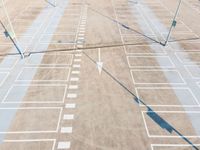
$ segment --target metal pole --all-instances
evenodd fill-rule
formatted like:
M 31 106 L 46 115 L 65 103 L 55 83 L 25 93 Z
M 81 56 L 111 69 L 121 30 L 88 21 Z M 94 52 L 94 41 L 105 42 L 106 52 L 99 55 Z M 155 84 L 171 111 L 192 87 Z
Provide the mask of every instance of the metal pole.
M 18 46 L 14 40 L 10 35 L 6 28 L 0 19 L 0 24 L 1 24 L 5 31 L 5 33 L 9 38 L 12 42 L 21 56 L 22 60 L 24 58 L 24 54 L 23 54 Z
M 164 44 L 162 43 L 163 46 L 166 46 L 168 42 L 171 35 L 171 34 L 173 27 L 175 28 L 177 21 L 176 20 L 178 13 L 180 9 L 180 7 L 182 0 L 179 0 L 179 3 L 175 13 L 175 15 L 172 22 L 171 26 L 169 30 L 169 32 L 167 36 L 166 40 Z
M 6 16 L 10 27 L 11 28 L 11 32 L 12 32 L 14 37 L 16 37 L 16 35 L 13 28 L 12 24 L 10 20 L 10 18 L 8 14 L 7 10 L 4 3 L 4 0 L 0 0 L 2 1 L 2 5 Z
M 1 0 L 3 8 L 4 11 L 10 27 L 11 29 L 11 33 L 12 31 L 13 36 L 10 35 L 10 33 L 6 28 L 2 22 L 1 20 L 0 23 L 4 29 L 5 30 L 5 34 L 7 35 L 14 45 L 21 56 L 22 60 L 24 57 L 24 55 L 17 44 L 16 44 L 17 41 L 18 43 L 16 36 L 16 35 L 13 28 L 12 24 L 10 20 L 10 17 L 9 16 L 3 0 Z M 15 37 L 16 41 L 16 42 L 14 40 Z

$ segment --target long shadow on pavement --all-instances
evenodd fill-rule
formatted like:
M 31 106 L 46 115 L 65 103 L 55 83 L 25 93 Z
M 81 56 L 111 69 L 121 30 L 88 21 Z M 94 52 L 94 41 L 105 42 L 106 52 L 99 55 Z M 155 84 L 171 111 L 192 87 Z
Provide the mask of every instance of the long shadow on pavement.
M 112 48 L 126 46 L 139 46 L 146 45 L 146 42 L 140 42 L 136 43 L 132 43 L 122 44 L 124 43 L 114 44 L 106 43 L 103 45 L 95 45 L 95 43 L 93 47 L 93 45 L 83 48 L 77 48 L 61 49 L 55 49 L 43 51 L 35 51 L 35 50 L 22 53 L 26 56 L 26 57 L 31 55 L 34 54 L 46 53 L 61 52 L 72 52 L 76 50 L 91 50 L 99 48 Z M 189 38 L 187 39 L 171 40 L 170 39 L 169 43 L 178 42 L 184 42 L 191 41 L 200 40 L 200 38 Z M 1 55 L 0 53 L 1 58 L 3 56 L 16 56 L 20 54 L 18 53 L 3 53 Z M 157 43 L 152 41 L 149 45 L 153 44 L 157 44 Z
M 158 125 L 163 129 L 164 129 L 170 133 L 174 132 L 173 131 L 181 138 L 186 142 L 194 148 L 192 149 L 199 150 L 191 141 L 182 134 L 169 123 L 155 112 L 153 109 L 146 104 L 145 103 L 144 101 L 140 99 L 132 92 L 127 87 L 111 74 L 108 70 L 103 67 L 102 66 L 102 71 L 104 72 L 110 77 L 124 89 L 130 94 L 134 97 L 134 101 L 138 104 L 139 107 L 139 104 L 143 104 L 147 109 L 148 110 L 146 114 Z M 95 60 L 90 57 L 87 53 L 83 52 L 84 55 L 96 65 L 98 63 Z

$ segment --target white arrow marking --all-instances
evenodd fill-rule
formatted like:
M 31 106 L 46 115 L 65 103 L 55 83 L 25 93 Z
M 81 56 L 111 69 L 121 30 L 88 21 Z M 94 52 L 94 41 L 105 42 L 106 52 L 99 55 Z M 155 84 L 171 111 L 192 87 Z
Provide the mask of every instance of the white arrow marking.
M 103 66 L 103 62 L 101 60 L 101 51 L 99 47 L 98 52 L 98 59 L 97 66 L 99 73 L 100 74 L 101 74 Z

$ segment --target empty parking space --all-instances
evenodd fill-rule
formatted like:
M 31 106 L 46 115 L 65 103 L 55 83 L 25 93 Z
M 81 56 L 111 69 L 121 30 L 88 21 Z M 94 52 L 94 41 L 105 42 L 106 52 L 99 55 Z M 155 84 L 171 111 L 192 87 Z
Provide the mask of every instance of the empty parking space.
M 10 127 L 8 131 L 8 133 L 34 133 L 51 132 L 55 132 L 58 130 L 58 126 L 61 110 L 60 108 L 31 108 L 29 109 L 0 109 L 1 113 L 2 116 L 6 117 L 7 114 L 14 112 L 16 112 L 15 119 L 14 118 L 13 123 Z M 0 133 L 4 132 L 4 127 L 1 127 L 0 132 Z M 49 119 L 52 121 L 47 121 L 47 116 L 48 116 L 54 119 Z
M 176 55 L 180 61 L 184 64 L 193 64 L 194 63 L 199 64 L 200 63 L 200 59 L 199 55 L 200 57 L 200 52 L 176 52 Z
M 167 56 L 128 56 L 128 59 L 129 67 L 134 68 L 160 68 L 158 67 L 165 68 L 172 68 L 174 67 L 173 63 L 169 57 Z M 159 60 L 159 64 L 158 62 Z
M 191 150 L 195 148 L 191 145 L 187 144 L 165 144 L 167 145 L 163 144 L 164 145 L 160 144 L 152 144 L 152 150 L 186 150 L 186 149 L 190 150 L 191 148 Z M 194 144 L 194 146 L 196 146 L 199 150 L 200 148 L 200 144 Z
M 70 66 L 72 64 L 73 56 L 72 54 L 68 54 L 67 52 L 59 52 L 57 53 L 49 53 L 48 55 L 48 53 L 44 55 L 42 62 L 39 64 L 37 60 L 37 55 L 31 55 L 29 60 L 27 61 L 27 65 L 34 65 L 49 66 Z
M 66 85 L 45 85 L 38 84 L 26 85 L 18 84 L 20 85 L 15 85 L 10 88 L 3 101 L 5 103 L 63 103 L 65 97 L 66 91 Z M 20 91 L 24 90 L 25 88 L 27 91 L 25 96 L 21 102 L 21 95 Z
M 168 80 L 165 75 L 169 75 L 168 76 L 173 82 L 170 83 L 173 84 L 184 84 L 184 81 L 181 76 L 179 72 L 175 71 L 165 70 L 131 70 L 131 72 L 134 84 L 170 84 Z
M 7 72 L 1 72 L 0 70 L 0 87 L 3 83 L 4 85 L 4 82 L 8 76 L 9 73 Z
M 47 81 L 51 82 L 52 81 L 62 81 L 64 82 L 68 81 L 69 78 L 70 68 L 54 67 L 40 67 L 36 68 L 30 67 L 25 67 L 27 68 L 23 68 L 23 69 L 20 73 L 17 79 L 19 81 L 39 81 L 37 82 Z M 35 69 L 37 69 L 37 73 L 35 74 L 34 78 L 32 77 L 33 73 L 34 75 Z
M 126 53 L 129 54 L 140 54 L 144 55 L 149 54 L 154 54 L 155 52 L 155 51 L 150 48 L 149 46 L 145 45 L 137 45 L 139 46 L 132 45 L 134 46 L 130 45 L 128 46 L 126 46 Z M 156 52 L 158 54 L 165 54 L 165 53 L 164 49 L 160 46 L 155 46 Z
M 198 106 L 198 102 L 196 98 L 190 89 L 186 88 L 179 88 L 155 87 L 138 87 L 140 88 L 136 88 L 137 96 L 144 101 L 147 105 L 152 106 L 181 106 L 179 107 L 186 106 Z M 177 96 L 181 96 L 184 97 L 184 104 L 183 102 L 181 103 L 178 98 Z M 144 105 L 142 104 L 141 104 L 142 106 Z M 187 100 L 189 99 L 190 101 Z
M 23 140 L 19 141 L 21 140 L 11 141 L 7 141 L 0 145 L 0 149 L 3 150 L 13 149 L 17 150 L 34 149 L 39 149 L 48 150 L 52 150 L 54 149 L 55 141 L 50 139 L 51 140 L 44 140 L 41 139 L 37 140 Z

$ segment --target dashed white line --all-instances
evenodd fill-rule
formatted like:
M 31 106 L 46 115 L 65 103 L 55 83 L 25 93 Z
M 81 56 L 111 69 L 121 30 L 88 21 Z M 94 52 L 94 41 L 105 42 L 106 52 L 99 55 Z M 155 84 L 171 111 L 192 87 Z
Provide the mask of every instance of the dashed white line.
M 78 85 L 70 85 L 68 89 L 72 90 L 77 89 L 78 89 Z
M 63 120 L 73 120 L 74 119 L 74 115 L 70 114 L 66 114 L 63 116 Z
M 79 78 L 73 77 L 75 78 L 71 78 L 70 81 L 79 81 Z
M 74 68 L 80 68 L 82 66 L 78 64 L 74 64 L 73 67 Z
M 67 96 L 67 98 L 77 98 L 77 94 L 71 93 L 70 92 Z
M 70 109 L 76 108 L 76 104 L 72 103 L 69 103 L 65 105 L 65 108 L 72 108 Z
M 58 142 L 58 145 L 57 149 L 69 149 L 71 145 L 71 143 L 70 142 L 66 142 L 62 141 L 63 142 Z
M 61 133 L 72 133 L 72 127 L 62 127 L 61 129 Z
M 74 59 L 74 62 L 81 62 L 81 59 Z
M 72 74 L 80 74 L 80 71 L 72 71 Z

